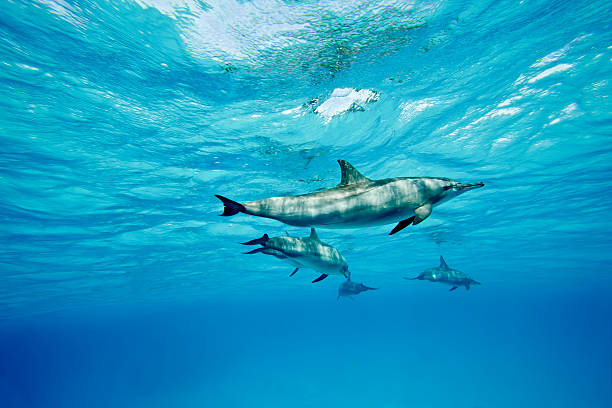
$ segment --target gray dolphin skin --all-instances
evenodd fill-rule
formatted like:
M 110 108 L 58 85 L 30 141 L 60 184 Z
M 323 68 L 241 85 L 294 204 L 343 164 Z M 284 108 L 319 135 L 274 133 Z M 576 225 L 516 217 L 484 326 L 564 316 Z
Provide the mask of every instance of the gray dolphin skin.
M 391 235 L 410 225 L 418 225 L 430 215 L 434 206 L 442 203 L 467 191 L 485 186 L 482 182 L 465 184 L 446 178 L 420 177 L 401 177 L 376 180 L 370 180 L 357 171 L 351 164 L 343 160 L 338 160 L 341 170 L 341 183 L 335 187 L 321 191 L 295 196 L 274 197 L 241 203 L 216 195 L 224 204 L 223 216 L 231 216 L 240 212 L 256 216 L 274 219 L 293 226 L 317 226 L 327 228 L 349 228 L 398 223 L 389 234 Z
M 261 238 L 242 243 L 244 245 L 262 245 L 262 247 L 248 252 L 246 254 L 262 253 L 274 256 L 287 261 L 297 268 L 288 276 L 293 276 L 301 267 L 315 270 L 322 274 L 312 282 L 314 283 L 323 280 L 329 275 L 334 274 L 349 277 L 348 265 L 345 259 L 337 249 L 320 241 L 314 228 L 311 228 L 310 236 L 301 238 L 296 237 L 284 236 L 271 238 L 266 234 Z
M 466 290 L 470 290 L 470 285 L 480 285 L 480 283 L 472 279 L 462 272 L 454 269 L 449 268 L 442 256 L 440 256 L 440 267 L 427 269 L 417 277 L 411 278 L 403 278 L 409 280 L 427 280 L 433 282 L 438 282 L 452 286 L 448 291 L 452 291 L 456 289 L 460 286 L 465 286 Z
M 365 291 L 372 290 L 376 290 L 377 288 L 368 287 L 360 283 L 353 282 L 349 278 L 341 284 L 338 289 L 337 301 L 342 297 L 348 297 L 353 300 L 355 300 L 353 296 Z

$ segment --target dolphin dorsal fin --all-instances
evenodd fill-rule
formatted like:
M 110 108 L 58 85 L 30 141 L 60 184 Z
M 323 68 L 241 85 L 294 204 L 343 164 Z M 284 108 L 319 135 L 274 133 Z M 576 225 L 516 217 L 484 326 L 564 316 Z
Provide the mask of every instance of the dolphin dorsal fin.
M 315 228 L 311 228 L 310 239 L 317 240 L 319 240 L 318 236 L 315 230 Z
M 339 186 L 344 186 L 361 182 L 366 182 L 371 181 L 364 176 L 358 171 L 348 162 L 344 160 L 338 160 L 341 170 L 341 181 Z
M 440 268 L 443 269 L 449 269 L 449 268 L 444 259 L 443 256 L 440 256 Z

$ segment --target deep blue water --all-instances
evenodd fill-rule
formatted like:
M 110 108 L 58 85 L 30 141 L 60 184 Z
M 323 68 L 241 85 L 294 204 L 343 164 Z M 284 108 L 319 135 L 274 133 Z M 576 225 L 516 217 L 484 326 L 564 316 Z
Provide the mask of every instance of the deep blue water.
M 0 13 L 0 407 L 607 407 L 612 407 L 612 5 L 605 1 L 266 1 L 129 0 L 123 1 L 1 0 Z M 429 219 L 389 237 L 392 225 L 355 229 L 318 229 L 320 239 L 338 248 L 348 261 L 354 280 L 380 289 L 336 301 L 341 278 L 335 275 L 312 285 L 316 272 L 303 269 L 289 279 L 293 266 L 267 255 L 245 255 L 240 243 L 267 234 L 306 236 L 309 230 L 241 214 L 226 219 L 215 193 L 240 201 L 310 192 L 335 186 L 341 178 L 336 159 L 348 160 L 367 177 L 440 176 L 467 182 L 485 181 L 486 185 L 435 208 Z M 468 291 L 423 281 L 404 281 L 437 264 L 443 254 L 448 264 L 482 283 Z

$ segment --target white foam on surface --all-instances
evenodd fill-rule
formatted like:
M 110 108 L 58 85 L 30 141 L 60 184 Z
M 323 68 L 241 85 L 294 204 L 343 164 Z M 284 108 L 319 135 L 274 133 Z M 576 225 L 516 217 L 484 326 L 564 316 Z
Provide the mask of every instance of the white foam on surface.
M 395 0 L 372 2 L 366 0 L 344 1 L 285 2 L 277 0 L 255 0 L 246 2 L 234 0 L 210 0 L 204 4 L 195 0 L 135 0 L 142 8 L 155 8 L 161 13 L 177 21 L 182 30 L 181 36 L 191 54 L 205 61 L 258 65 L 265 64 L 266 59 L 284 49 L 292 50 L 306 45 L 308 50 L 325 48 L 340 37 L 348 41 L 358 37 L 373 42 L 385 37 L 387 30 L 392 30 L 393 26 L 406 27 L 417 22 L 422 18 L 433 13 L 439 7 L 440 1 L 414 3 Z M 311 59 L 317 53 L 303 52 L 298 54 L 293 53 L 284 59 Z M 341 25 L 343 31 L 331 34 L 329 28 L 332 23 Z
M 378 92 L 372 90 L 366 89 L 357 90 L 352 88 L 335 88 L 329 98 L 322 103 L 315 109 L 315 113 L 319 114 L 329 121 L 335 116 L 342 114 L 363 104 L 378 100 L 379 94 Z

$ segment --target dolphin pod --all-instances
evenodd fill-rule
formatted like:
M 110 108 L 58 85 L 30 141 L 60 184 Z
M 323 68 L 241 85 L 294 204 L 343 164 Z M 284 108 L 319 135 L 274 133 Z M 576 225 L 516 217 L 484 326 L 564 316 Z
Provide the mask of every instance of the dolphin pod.
M 400 177 L 375 180 L 370 180 L 357 171 L 351 164 L 343 160 L 338 160 L 341 170 L 341 182 L 335 187 L 321 191 L 294 196 L 274 197 L 240 203 L 216 194 L 225 206 L 222 216 L 231 216 L 240 212 L 251 215 L 278 220 L 288 225 L 308 227 L 341 228 L 349 228 L 397 223 L 390 233 L 392 235 L 410 225 L 417 225 L 429 217 L 434 206 L 442 203 L 467 191 L 484 186 L 482 182 L 465 184 L 446 178 L 418 177 Z
M 224 205 L 222 216 L 231 216 L 241 213 L 277 220 L 289 225 L 305 227 L 312 227 L 310 236 L 301 238 L 288 236 L 271 238 L 266 234 L 259 238 L 241 244 L 248 245 L 262 245 L 246 254 L 263 253 L 285 260 L 295 266 L 292 276 L 301 268 L 313 269 L 321 274 L 313 283 L 320 281 L 332 274 L 347 277 L 338 290 L 338 299 L 342 296 L 351 297 L 365 291 L 376 289 L 352 281 L 347 262 L 337 249 L 320 241 L 314 227 L 331 228 L 352 228 L 397 223 L 388 235 L 392 235 L 409 226 L 421 223 L 431 215 L 433 207 L 468 191 L 485 186 L 483 182 L 463 183 L 448 178 L 434 177 L 400 177 L 372 180 L 364 176 L 345 160 L 338 160 L 341 171 L 341 181 L 337 186 L 321 191 L 294 196 L 273 197 L 240 203 L 219 195 L 215 195 Z M 429 268 L 415 278 L 403 278 L 410 280 L 426 280 L 452 285 L 450 292 L 463 285 L 468 291 L 471 285 L 481 285 L 460 271 L 449 268 L 441 255 L 439 268 Z

